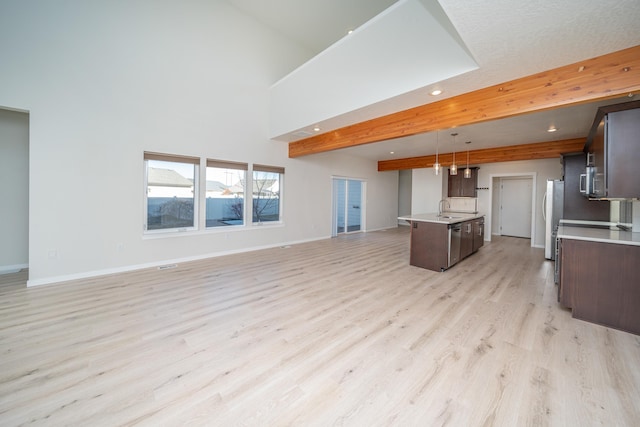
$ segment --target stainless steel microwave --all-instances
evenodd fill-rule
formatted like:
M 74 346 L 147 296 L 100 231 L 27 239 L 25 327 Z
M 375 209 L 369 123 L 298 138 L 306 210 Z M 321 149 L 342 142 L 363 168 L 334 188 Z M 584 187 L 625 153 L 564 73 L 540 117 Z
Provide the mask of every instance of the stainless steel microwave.
M 580 193 L 586 197 L 594 196 L 595 184 L 595 179 L 596 171 L 595 167 L 591 166 L 586 166 L 585 173 L 580 175 Z

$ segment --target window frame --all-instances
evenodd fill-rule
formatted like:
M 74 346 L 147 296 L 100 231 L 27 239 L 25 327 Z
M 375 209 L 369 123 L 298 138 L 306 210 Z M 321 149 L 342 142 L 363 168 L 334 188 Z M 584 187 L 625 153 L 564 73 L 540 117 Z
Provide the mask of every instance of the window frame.
M 251 172 L 251 181 L 250 185 L 251 191 L 250 193 L 251 197 L 251 202 L 247 204 L 250 208 L 251 222 L 252 225 L 261 227 L 273 225 L 280 225 L 284 223 L 283 196 L 285 168 L 283 167 L 273 166 L 261 164 L 253 164 Z M 256 172 L 260 172 L 275 173 L 279 174 L 278 181 L 279 188 L 278 191 L 278 219 L 273 221 L 254 221 L 254 196 L 253 192 L 254 188 L 254 180 Z
M 208 231 L 221 230 L 228 230 L 231 228 L 242 228 L 247 226 L 247 203 L 250 199 L 247 197 L 248 187 L 249 164 L 241 162 L 219 160 L 213 159 L 206 159 L 205 164 L 205 169 L 204 173 L 205 185 L 203 193 L 204 207 L 204 230 Z M 243 195 L 242 224 L 232 225 L 231 224 L 227 225 L 207 226 L 207 205 L 206 184 L 207 180 L 206 175 L 208 168 L 229 169 L 244 171 L 244 188 Z
M 168 154 L 149 151 L 143 151 L 143 234 L 143 238 L 170 237 L 188 234 L 189 235 L 208 233 L 216 233 L 237 230 L 247 230 L 257 227 L 275 227 L 284 225 L 284 182 L 285 168 L 260 164 L 221 160 L 185 155 Z M 149 160 L 181 163 L 193 165 L 193 225 L 188 227 L 178 227 L 149 229 L 148 219 L 149 209 Z M 245 183 L 243 203 L 243 224 L 219 226 L 207 226 L 206 197 L 206 174 L 208 167 L 245 170 Z M 256 172 L 278 173 L 278 216 L 277 220 L 261 221 L 254 221 L 254 178 Z
M 200 158 L 192 156 L 178 155 L 150 152 L 143 152 L 144 171 L 143 188 L 143 235 L 152 235 L 182 233 L 196 231 L 199 229 L 200 207 Z M 194 169 L 193 180 L 193 225 L 186 227 L 173 227 L 167 228 L 149 229 L 148 217 L 149 169 L 149 160 L 189 164 L 193 165 Z

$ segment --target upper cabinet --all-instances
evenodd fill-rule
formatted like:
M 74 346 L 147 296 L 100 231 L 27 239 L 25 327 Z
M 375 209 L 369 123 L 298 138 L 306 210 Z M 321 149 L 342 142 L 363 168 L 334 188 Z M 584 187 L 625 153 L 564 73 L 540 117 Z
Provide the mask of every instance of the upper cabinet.
M 448 197 L 477 197 L 477 192 L 478 168 L 476 167 L 471 168 L 471 178 L 464 178 L 463 172 L 464 168 L 459 168 L 457 175 L 451 175 L 450 168 L 448 174 Z
M 588 196 L 594 198 L 623 199 L 640 198 L 640 100 L 603 107 L 599 109 L 585 145 L 585 151 L 588 156 L 587 175 L 588 185 Z

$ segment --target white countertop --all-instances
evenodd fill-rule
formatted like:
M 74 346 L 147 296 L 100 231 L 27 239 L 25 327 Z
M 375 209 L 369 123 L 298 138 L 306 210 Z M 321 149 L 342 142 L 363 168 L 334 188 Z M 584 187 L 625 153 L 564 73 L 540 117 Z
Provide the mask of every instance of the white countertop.
M 640 233 L 636 232 L 608 229 L 583 227 L 567 226 L 559 225 L 557 236 L 559 238 L 590 241 L 606 243 L 621 244 L 640 246 Z
M 436 213 L 426 213 L 402 216 L 397 219 L 408 221 L 428 222 L 446 224 L 450 224 L 457 223 L 473 219 L 484 217 L 484 214 L 479 214 L 448 212 L 443 212 L 440 216 Z

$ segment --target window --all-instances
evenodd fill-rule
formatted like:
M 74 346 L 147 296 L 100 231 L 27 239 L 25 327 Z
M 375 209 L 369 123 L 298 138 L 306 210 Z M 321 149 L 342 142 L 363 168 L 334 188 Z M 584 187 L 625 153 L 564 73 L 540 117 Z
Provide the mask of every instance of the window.
M 246 172 L 248 169 L 248 164 L 244 163 L 211 160 L 207 160 L 206 177 L 206 227 L 214 227 L 240 225 L 244 225 L 244 218 L 246 182 Z
M 253 187 L 252 191 L 253 205 L 252 219 L 254 223 L 276 222 L 281 220 L 281 193 L 284 168 L 261 165 L 254 165 L 252 178 Z
M 145 210 L 145 230 L 149 231 L 158 230 L 179 230 L 196 228 L 197 222 L 197 212 L 198 176 L 199 158 L 150 153 L 144 152 L 144 158 L 146 175 Z
M 201 159 L 197 157 L 145 152 L 144 157 L 145 174 L 144 209 L 144 233 L 154 233 L 174 231 L 199 230 L 203 225 L 208 229 L 232 226 L 245 226 L 249 222 L 245 219 L 251 214 L 251 224 L 282 222 L 282 191 L 284 168 L 254 164 L 251 175 L 248 174 L 249 164 L 240 162 L 206 159 L 206 168 L 201 175 L 200 169 Z M 200 185 L 200 180 L 205 180 L 205 185 Z

